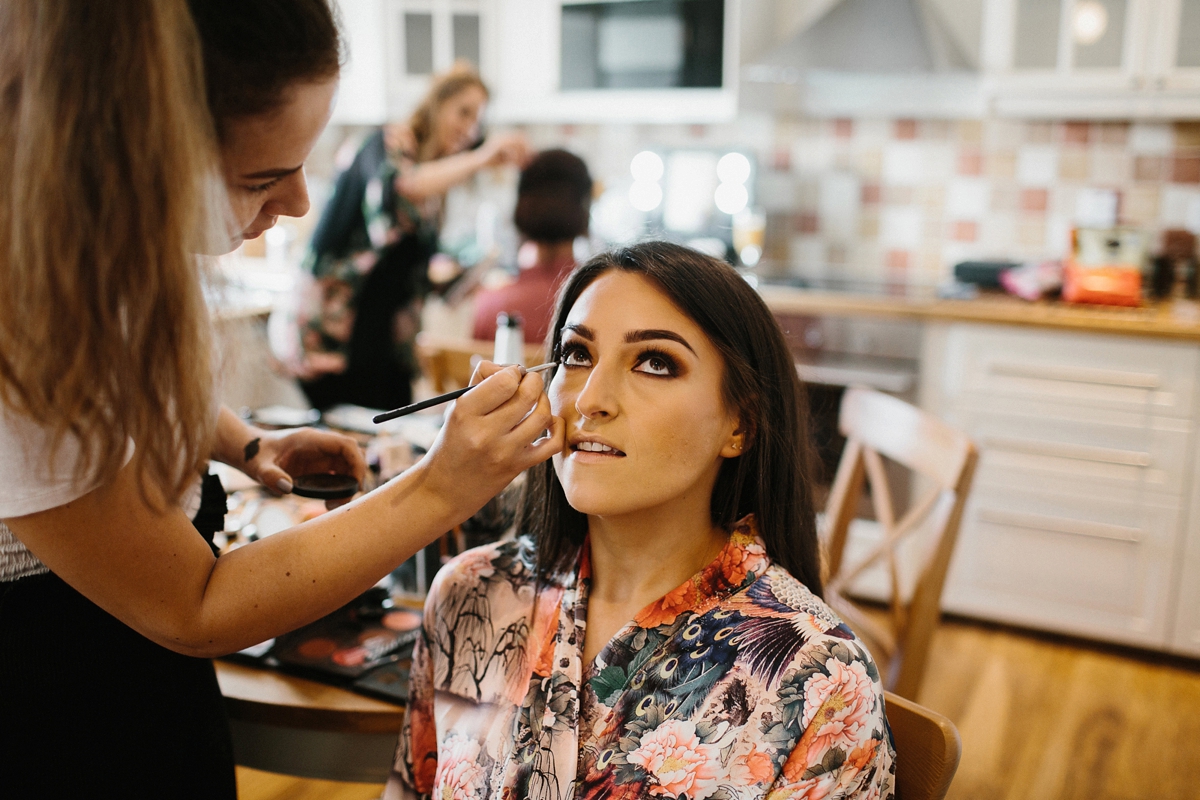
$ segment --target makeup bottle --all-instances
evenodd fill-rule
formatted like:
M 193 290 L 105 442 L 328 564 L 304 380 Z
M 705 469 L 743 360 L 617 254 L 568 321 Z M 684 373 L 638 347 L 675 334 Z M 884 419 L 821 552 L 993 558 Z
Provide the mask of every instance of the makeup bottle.
M 524 346 L 523 323 L 519 315 L 502 312 L 497 315 L 497 325 L 495 338 L 493 363 L 508 365 L 517 364 L 524 366 Z

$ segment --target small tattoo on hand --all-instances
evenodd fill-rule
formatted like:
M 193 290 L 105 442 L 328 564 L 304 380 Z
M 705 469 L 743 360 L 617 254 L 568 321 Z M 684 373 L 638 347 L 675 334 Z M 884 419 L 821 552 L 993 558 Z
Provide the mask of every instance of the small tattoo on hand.
M 243 451 L 244 459 L 244 463 L 249 463 L 259 452 L 261 438 L 255 438 L 246 444 Z

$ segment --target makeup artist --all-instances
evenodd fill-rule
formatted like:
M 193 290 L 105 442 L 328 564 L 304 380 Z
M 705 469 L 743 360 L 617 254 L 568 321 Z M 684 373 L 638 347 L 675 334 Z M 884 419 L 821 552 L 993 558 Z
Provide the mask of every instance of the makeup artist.
M 341 59 L 336 27 L 326 0 L 191 0 L 56 1 L 8 0 L 0 5 L 0 186 L 0 304 L 0 794 L 11 797 L 235 798 L 230 737 L 210 659 L 306 624 L 351 600 L 419 548 L 475 511 L 519 472 L 561 450 L 563 424 L 551 416 L 539 376 L 484 365 L 478 387 L 458 401 L 427 457 L 383 488 L 307 523 L 217 558 L 189 519 L 198 474 L 210 458 L 225 460 L 283 491 L 290 475 L 316 471 L 362 471 L 362 457 L 340 437 L 312 432 L 277 437 L 251 429 L 214 404 L 209 322 L 195 253 L 217 240 L 261 235 L 282 214 L 302 214 L 308 207 L 302 165 L 329 115 Z

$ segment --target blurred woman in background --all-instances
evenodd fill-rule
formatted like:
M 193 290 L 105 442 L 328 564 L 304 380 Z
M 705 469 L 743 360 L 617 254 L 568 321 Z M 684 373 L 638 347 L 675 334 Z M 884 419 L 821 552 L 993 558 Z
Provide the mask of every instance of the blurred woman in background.
M 423 300 L 432 287 L 428 274 L 429 259 L 437 252 L 445 193 L 485 168 L 508 164 L 522 165 L 528 156 L 525 138 L 518 133 L 495 134 L 479 142 L 479 121 L 488 98 L 487 88 L 470 64 L 462 62 L 437 77 L 407 124 L 388 125 L 365 141 L 349 168 L 339 176 L 332 196 L 314 232 L 293 324 L 294 337 L 276 354 L 297 377 L 309 401 L 320 410 L 344 402 L 375 408 L 392 408 L 411 401 L 411 383 L 419 371 L 413 349 Z

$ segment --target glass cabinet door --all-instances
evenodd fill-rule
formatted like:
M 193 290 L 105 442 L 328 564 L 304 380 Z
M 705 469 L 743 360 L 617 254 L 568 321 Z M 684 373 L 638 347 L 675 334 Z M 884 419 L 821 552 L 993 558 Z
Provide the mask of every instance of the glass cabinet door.
M 1175 56 L 1173 66 L 1177 68 L 1200 68 L 1200 0 L 1178 0 L 1179 6 L 1178 26 L 1175 35 Z
M 1131 0 L 1014 0 L 1014 32 L 1011 64 L 1014 70 L 1051 70 L 1063 72 L 1102 70 L 1119 70 L 1126 66 L 1126 31 L 1130 13 Z

